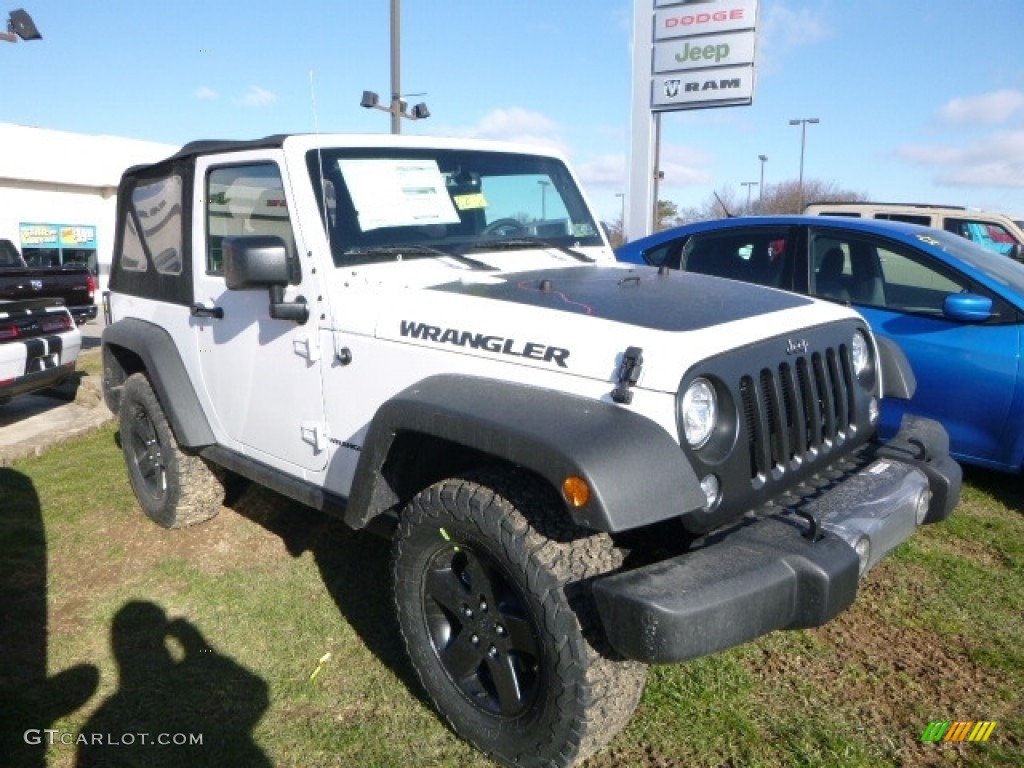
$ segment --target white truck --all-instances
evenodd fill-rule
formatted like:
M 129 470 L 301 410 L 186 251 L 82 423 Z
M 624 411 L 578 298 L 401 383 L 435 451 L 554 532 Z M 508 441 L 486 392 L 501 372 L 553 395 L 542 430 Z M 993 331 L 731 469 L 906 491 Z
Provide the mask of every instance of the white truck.
M 61 300 L 53 298 L 36 298 L 7 301 L 0 299 L 0 407 L 16 397 L 52 388 L 62 384 L 74 375 L 81 344 L 81 335 L 68 309 Z
M 352 528 L 376 527 L 392 537 L 392 591 L 403 639 L 424 689 L 453 730 L 506 765 L 569 765 L 603 746 L 626 724 L 642 692 L 648 664 L 690 660 L 780 629 L 822 625 L 851 604 L 864 573 L 920 526 L 947 518 L 960 496 L 960 474 L 939 424 L 909 417 L 898 436 L 883 446 L 873 438 L 880 396 L 908 396 L 914 380 L 898 350 L 878 343 L 861 317 L 845 307 L 702 275 L 619 265 L 573 174 L 559 156 L 537 148 L 466 140 L 394 136 L 290 135 L 245 142 L 195 142 L 160 163 L 127 170 L 121 182 L 103 354 L 105 400 L 116 414 L 131 482 L 144 513 L 167 528 L 199 523 L 220 511 L 226 473 L 240 476 L 343 519 Z

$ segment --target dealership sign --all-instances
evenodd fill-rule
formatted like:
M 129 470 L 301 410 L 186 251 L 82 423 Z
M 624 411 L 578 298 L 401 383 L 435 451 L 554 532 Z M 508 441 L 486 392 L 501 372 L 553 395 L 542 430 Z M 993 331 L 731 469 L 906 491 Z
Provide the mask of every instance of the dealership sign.
M 650 107 L 654 111 L 662 111 L 719 106 L 745 105 L 752 103 L 755 81 L 756 19 L 759 0 L 655 0 Z

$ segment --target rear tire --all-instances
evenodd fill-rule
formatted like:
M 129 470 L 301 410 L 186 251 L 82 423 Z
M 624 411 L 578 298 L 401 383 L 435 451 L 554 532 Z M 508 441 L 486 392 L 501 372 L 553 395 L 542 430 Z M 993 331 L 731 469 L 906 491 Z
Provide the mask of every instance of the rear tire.
M 394 542 L 392 564 L 395 605 L 409 657 L 434 705 L 455 732 L 500 763 L 518 766 L 568 766 L 606 745 L 630 719 L 642 693 L 647 670 L 643 664 L 614 659 L 602 635 L 586 580 L 619 567 L 622 557 L 608 536 L 581 529 L 570 522 L 554 493 L 527 477 L 494 474 L 473 479 L 446 479 L 419 493 L 404 510 Z
M 220 511 L 224 495 L 224 487 L 218 472 L 203 459 L 182 449 L 175 438 L 161 406 L 146 376 L 140 372 L 129 376 L 123 387 L 120 408 L 120 440 L 132 487 L 145 514 L 164 528 L 179 528 L 201 523 L 213 517 Z

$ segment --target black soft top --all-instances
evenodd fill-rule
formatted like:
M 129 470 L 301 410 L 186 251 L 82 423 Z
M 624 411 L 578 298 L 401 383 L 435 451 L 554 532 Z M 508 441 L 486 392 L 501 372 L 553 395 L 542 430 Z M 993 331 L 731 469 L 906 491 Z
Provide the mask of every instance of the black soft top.
M 190 161 L 198 156 L 206 154 L 241 151 L 266 148 L 282 148 L 284 140 L 291 134 L 275 134 L 258 139 L 248 140 L 235 140 L 211 139 L 191 141 L 185 144 L 173 155 L 150 164 L 139 165 L 128 168 L 124 174 L 134 174 L 140 170 L 168 164 L 173 164 L 180 161 Z

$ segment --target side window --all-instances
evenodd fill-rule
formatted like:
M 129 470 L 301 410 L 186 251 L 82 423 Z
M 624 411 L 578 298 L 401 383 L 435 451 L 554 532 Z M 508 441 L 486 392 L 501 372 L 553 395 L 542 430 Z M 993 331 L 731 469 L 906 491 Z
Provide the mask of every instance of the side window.
M 137 232 L 131 218 L 126 216 L 122 258 L 122 268 L 131 271 L 147 271 L 149 267 L 142 245 L 143 240 L 151 256 L 153 268 L 161 275 L 177 276 L 182 274 L 183 264 L 182 236 L 182 178 L 176 174 L 162 178 L 141 182 L 134 187 L 131 194 L 131 203 L 142 229 L 141 233 Z
M 166 163 L 146 169 L 144 173 L 126 175 L 118 189 L 117 216 L 113 260 L 109 281 L 111 290 L 150 299 L 188 306 L 192 303 L 191 244 L 185 233 L 184 203 L 187 189 L 191 190 L 186 162 L 176 164 Z
M 957 275 L 949 274 L 924 260 L 919 254 L 892 247 L 879 247 L 878 252 L 881 262 L 885 285 L 886 307 L 895 311 L 941 315 L 945 298 L 950 294 L 968 291 L 970 286 Z
M 122 236 L 122 244 L 120 264 L 120 268 L 132 272 L 145 272 L 148 268 L 148 261 L 145 255 L 141 240 L 136 230 L 134 222 L 131 218 L 125 218 Z
M 871 306 L 886 306 L 886 284 L 884 279 L 880 248 L 873 239 L 828 229 L 812 227 L 809 232 L 811 278 L 810 293 L 816 297 L 853 304 Z
M 692 236 L 683 250 L 681 268 L 690 271 L 773 287 L 788 287 L 791 283 L 791 268 L 786 269 L 794 257 L 788 228 L 760 228 L 722 233 L 706 233 Z
M 962 277 L 938 264 L 930 262 L 926 255 L 900 244 L 875 238 L 822 231 L 811 232 L 811 240 L 815 269 L 815 295 L 825 298 L 844 298 L 854 304 L 888 309 L 897 312 L 942 316 L 944 299 L 950 294 L 967 291 L 972 288 Z
M 981 221 L 964 218 L 956 218 L 950 217 L 946 219 L 944 227 L 948 231 L 966 238 L 990 250 L 1004 255 L 1009 253 L 1013 245 L 1017 242 L 1013 235 L 1004 227 L 998 223 Z
M 897 213 L 880 212 L 875 214 L 874 218 L 879 219 L 898 221 L 925 226 L 931 226 L 931 220 L 929 216 Z
M 281 174 L 276 164 L 267 162 L 213 168 L 207 174 L 204 196 L 206 224 L 206 273 L 214 275 L 224 275 L 222 244 L 223 238 L 228 236 L 273 235 L 281 238 L 285 244 L 292 266 L 292 285 L 300 281 L 299 265 L 295 248 L 295 242 Z
M 648 264 L 659 267 L 665 265 L 671 268 L 680 268 L 680 255 L 685 239 L 674 239 L 653 247 L 644 252 L 643 257 Z

